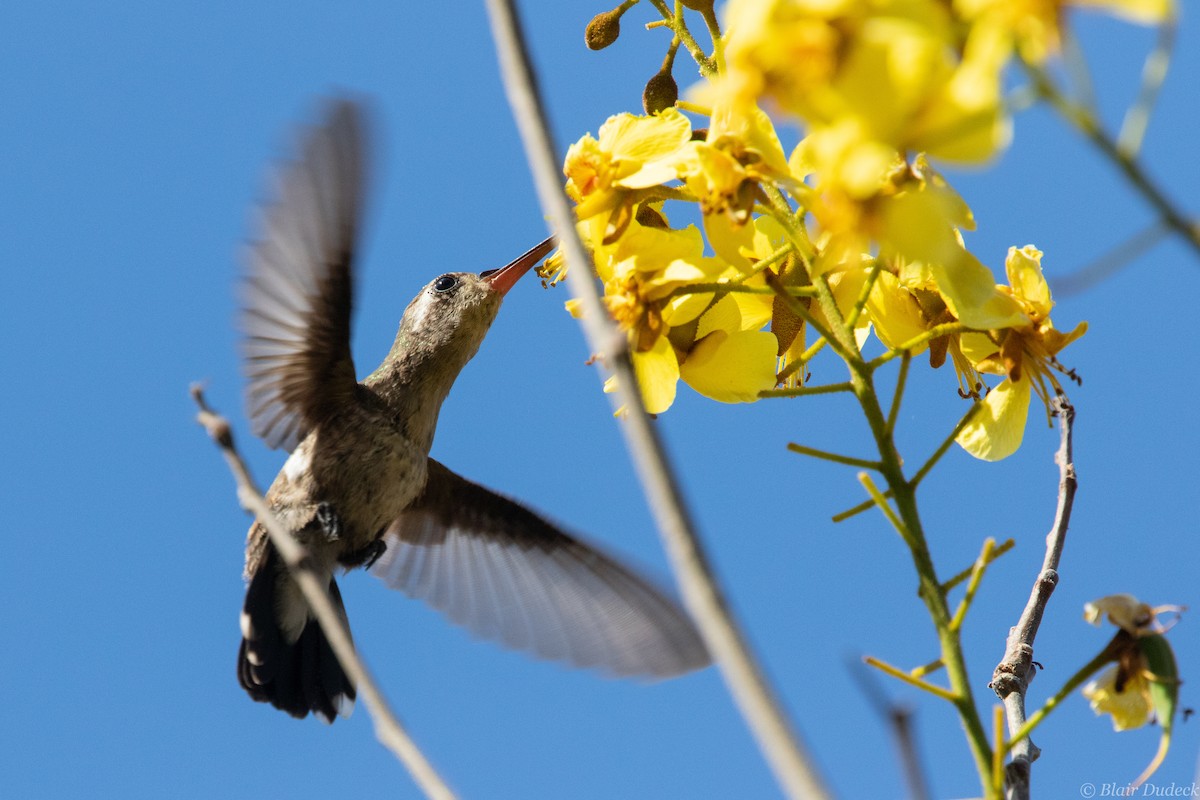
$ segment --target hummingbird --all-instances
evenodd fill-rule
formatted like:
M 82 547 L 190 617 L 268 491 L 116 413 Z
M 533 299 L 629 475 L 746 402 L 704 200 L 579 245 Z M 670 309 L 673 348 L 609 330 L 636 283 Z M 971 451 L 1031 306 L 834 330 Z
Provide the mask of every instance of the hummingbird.
M 393 588 L 425 601 L 474 634 L 529 653 L 618 676 L 663 679 L 706 666 L 711 661 L 695 627 L 678 603 L 637 571 L 519 503 L 467 479 L 429 457 L 441 406 L 460 372 L 478 350 L 508 290 L 556 246 L 549 238 L 500 269 L 439 274 L 406 306 L 390 352 L 377 369 L 359 382 L 349 346 L 358 239 L 363 216 L 369 159 L 365 111 L 358 101 L 334 98 L 323 105 L 319 122 L 300 135 L 299 156 L 277 172 L 276 199 L 261 209 L 261 234 L 247 251 L 241 318 L 247 409 L 253 432 L 271 446 L 291 453 L 265 495 L 273 514 L 307 550 L 343 619 L 346 615 L 334 573 L 362 566 Z M 251 697 L 302 719 L 310 713 L 329 723 L 351 711 L 356 692 L 261 523 L 255 520 L 247 536 L 238 680 Z

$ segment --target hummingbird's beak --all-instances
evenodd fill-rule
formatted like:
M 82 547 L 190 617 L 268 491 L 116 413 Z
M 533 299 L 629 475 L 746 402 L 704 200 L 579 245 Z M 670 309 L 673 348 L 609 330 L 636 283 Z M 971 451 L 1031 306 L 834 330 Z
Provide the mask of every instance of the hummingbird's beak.
M 556 247 L 555 238 L 549 237 L 504 267 L 496 270 L 488 270 L 480 273 L 480 277 L 484 279 L 493 290 L 504 296 L 523 275 Z

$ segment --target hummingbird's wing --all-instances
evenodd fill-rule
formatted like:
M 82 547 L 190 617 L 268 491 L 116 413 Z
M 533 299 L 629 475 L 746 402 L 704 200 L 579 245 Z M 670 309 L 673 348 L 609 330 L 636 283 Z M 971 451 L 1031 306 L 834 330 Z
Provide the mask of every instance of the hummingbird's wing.
M 477 635 L 549 659 L 565 661 L 580 667 L 596 667 L 613 675 L 665 678 L 705 666 L 711 661 L 698 633 L 683 610 L 650 582 L 593 547 L 564 532 L 526 508 L 465 479 L 430 458 L 428 483 L 423 493 L 384 534 L 387 548 L 370 570 L 391 587 L 426 601 Z
M 356 375 L 350 350 L 354 249 L 364 192 L 366 146 L 362 110 L 350 100 L 337 100 L 325 107 L 321 124 L 304 135 L 298 160 L 283 167 L 277 179 L 277 200 L 263 211 L 261 236 L 248 253 L 242 315 L 244 368 L 248 378 L 247 405 L 253 431 L 271 446 L 291 450 L 311 427 L 355 398 Z

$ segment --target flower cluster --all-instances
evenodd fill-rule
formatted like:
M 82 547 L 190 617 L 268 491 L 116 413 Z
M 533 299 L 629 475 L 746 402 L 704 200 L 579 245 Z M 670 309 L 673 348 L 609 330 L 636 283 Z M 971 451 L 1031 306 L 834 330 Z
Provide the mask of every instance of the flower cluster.
M 1042 252 L 1029 245 L 1008 251 L 1004 284 L 967 247 L 962 233 L 975 227 L 971 210 L 930 162 L 983 163 L 1006 145 L 1011 126 L 1001 98 L 1003 69 L 1014 56 L 1036 61 L 1051 57 L 1060 45 L 1063 3 L 1049 0 L 1010 3 L 984 0 L 732 0 L 725 11 L 722 35 L 706 14 L 715 47 L 702 65 L 710 75 L 678 107 L 707 118 L 700 130 L 675 106 L 648 115 L 618 114 L 570 147 L 565 160 L 566 185 L 613 316 L 628 334 L 644 402 L 654 414 L 671 407 L 680 379 L 705 396 L 725 402 L 754 401 L 767 389 L 800 384 L 823 336 L 835 332 L 862 347 L 872 333 L 889 351 L 928 352 L 932 367 L 952 361 L 961 395 L 983 399 L 983 405 L 957 441 L 979 459 L 1003 459 L 1020 446 L 1032 394 L 1047 404 L 1061 390 L 1059 352 L 1086 331 L 1084 323 L 1062 333 L 1049 320 L 1053 303 L 1041 269 Z M 1146 22 L 1171 13 L 1167 0 L 1090 0 L 1129 17 Z M 781 122 L 800 123 L 804 136 L 787 153 L 765 108 Z M 1000 379 L 989 389 L 987 374 Z

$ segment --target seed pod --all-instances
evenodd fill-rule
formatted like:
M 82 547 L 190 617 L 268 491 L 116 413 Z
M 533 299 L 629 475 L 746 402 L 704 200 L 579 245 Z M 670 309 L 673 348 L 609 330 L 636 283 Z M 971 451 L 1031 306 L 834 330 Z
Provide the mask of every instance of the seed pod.
M 620 33 L 620 18 L 624 10 L 623 5 L 609 11 L 598 14 L 590 21 L 585 30 L 585 41 L 588 48 L 594 50 L 600 50 L 610 45 L 616 41 Z
M 644 89 L 642 97 L 643 106 L 647 114 L 655 114 L 673 106 L 678 98 L 678 85 L 669 71 L 659 71 L 647 83 Z

